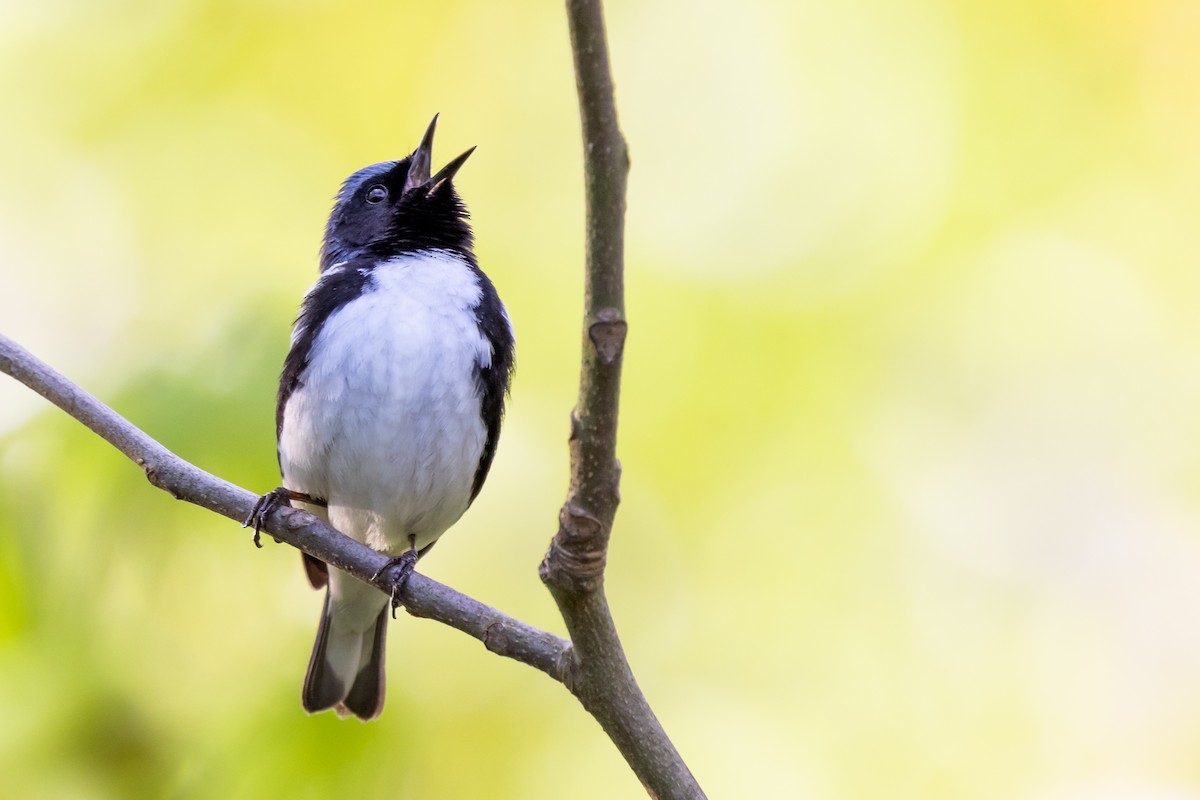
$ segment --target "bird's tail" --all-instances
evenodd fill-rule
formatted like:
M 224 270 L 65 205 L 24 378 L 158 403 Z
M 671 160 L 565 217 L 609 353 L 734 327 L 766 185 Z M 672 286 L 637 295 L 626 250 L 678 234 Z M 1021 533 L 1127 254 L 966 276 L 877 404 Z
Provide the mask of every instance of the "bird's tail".
M 374 589 L 334 570 L 330 570 L 330 582 L 316 639 L 304 681 L 302 699 L 305 710 L 313 714 L 333 707 L 340 716 L 353 715 L 363 720 L 374 719 L 382 710 L 385 694 L 384 662 L 388 607 L 387 598 Z

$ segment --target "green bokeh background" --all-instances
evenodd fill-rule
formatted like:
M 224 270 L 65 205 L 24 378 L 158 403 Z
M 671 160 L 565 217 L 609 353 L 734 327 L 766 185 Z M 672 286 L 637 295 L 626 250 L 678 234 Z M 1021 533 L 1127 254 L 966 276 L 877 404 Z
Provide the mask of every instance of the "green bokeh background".
M 1192 0 L 746 1 L 736 4 L 620 0 L 607 6 L 619 108 L 632 153 L 628 232 L 628 342 L 620 442 L 624 497 L 610 559 L 608 593 L 636 673 L 668 730 L 712 797 L 1102 800 L 1200 798 L 1200 272 L 1200 6 Z M 435 162 L 479 145 L 458 183 L 474 214 L 479 252 L 518 328 L 519 369 L 497 462 L 481 499 L 422 566 L 426 573 L 543 628 L 562 626 L 535 574 L 566 489 L 566 427 L 577 384 L 582 240 L 582 162 L 564 13 L 558 3 L 120 2 L 116 0 L 0 4 L 0 327 L 195 464 L 259 492 L 276 485 L 272 400 L 291 320 L 314 271 L 320 231 L 338 182 L 362 165 L 408 153 L 434 111 L 442 112 Z M 238 526 L 152 490 L 135 467 L 22 387 L 0 378 L 0 797 L 214 797 L 633 798 L 643 793 L 600 730 L 560 687 L 443 626 L 402 617 L 390 635 L 388 707 L 373 725 L 302 714 L 298 692 L 320 606 L 288 547 L 253 548 Z

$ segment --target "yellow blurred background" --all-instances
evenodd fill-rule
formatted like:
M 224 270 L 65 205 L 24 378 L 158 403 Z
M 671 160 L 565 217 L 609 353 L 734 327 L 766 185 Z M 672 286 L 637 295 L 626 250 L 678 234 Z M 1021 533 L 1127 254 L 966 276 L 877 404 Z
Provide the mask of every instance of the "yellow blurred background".
M 912 0 L 681 2 L 620 0 L 607 5 L 621 120 L 632 150 L 628 229 L 628 342 L 620 442 L 624 497 L 610 559 L 608 591 L 635 673 L 708 794 L 724 798 L 1200 799 L 1200 272 L 1200 5 L 1193 0 Z M 518 332 L 519 369 L 496 465 L 480 500 L 421 567 L 430 575 L 538 626 L 563 629 L 536 572 L 566 489 L 566 428 L 578 376 L 583 179 L 565 16 L 559 4 L 59 0 L 0 4 L 0 327 L 188 460 L 257 492 L 276 486 L 272 402 L 291 320 L 314 271 L 323 222 L 340 180 L 363 165 L 409 153 L 434 112 L 442 112 L 434 163 L 479 145 L 457 182 L 473 213 L 480 259 L 506 299 Z M 562 688 L 447 628 L 401 615 L 390 636 L 388 707 L 373 725 L 302 714 L 298 693 L 320 607 L 289 547 L 255 548 L 235 524 L 168 498 L 109 447 L 10 379 L 0 385 L 0 796 L 49 798 L 607 798 L 644 796 L 609 742 Z

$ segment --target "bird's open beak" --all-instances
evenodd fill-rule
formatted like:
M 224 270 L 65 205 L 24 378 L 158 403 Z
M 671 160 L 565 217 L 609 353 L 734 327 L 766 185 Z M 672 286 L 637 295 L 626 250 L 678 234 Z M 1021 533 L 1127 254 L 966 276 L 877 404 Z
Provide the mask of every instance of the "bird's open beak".
M 450 162 L 435 175 L 430 175 L 433 140 L 439 115 L 435 114 L 417 148 L 411 156 L 408 174 L 404 186 L 404 191 L 432 183 L 431 191 L 437 190 L 443 183 L 451 180 L 475 149 L 471 148 Z
M 448 163 L 435 175 L 429 181 L 432 185 L 430 192 L 435 191 L 445 183 L 451 180 L 474 151 L 476 149 L 473 145 L 472 147 Z
M 433 141 L 439 115 L 435 114 L 423 136 L 421 142 L 411 156 L 408 174 L 405 182 L 404 191 L 423 185 L 429 181 Z

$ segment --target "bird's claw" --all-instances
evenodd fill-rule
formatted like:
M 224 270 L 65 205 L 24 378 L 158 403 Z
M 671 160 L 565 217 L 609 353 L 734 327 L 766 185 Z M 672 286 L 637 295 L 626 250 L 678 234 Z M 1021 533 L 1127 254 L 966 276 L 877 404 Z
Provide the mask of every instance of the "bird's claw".
M 256 546 L 261 548 L 260 533 L 261 529 L 265 527 L 268 517 L 276 510 L 281 507 L 290 507 L 293 500 L 320 507 L 328 507 L 327 501 L 309 494 L 288 489 L 284 487 L 279 487 L 260 497 L 256 502 L 242 526 L 244 528 L 253 524 L 255 529 L 253 540 Z M 277 544 L 281 540 L 276 539 Z
M 254 528 L 253 541 L 256 547 L 261 548 L 260 532 L 265 526 L 267 520 L 272 513 L 282 506 L 290 506 L 291 492 L 285 488 L 280 487 L 259 497 L 243 524 L 243 529 L 253 524 Z
M 372 581 L 376 581 L 385 573 L 393 569 L 397 570 L 397 574 L 391 583 L 390 597 L 392 618 L 396 619 L 396 609 L 401 605 L 400 596 L 414 570 L 418 557 L 418 552 L 414 549 L 408 549 L 398 556 L 390 559 L 372 576 Z

